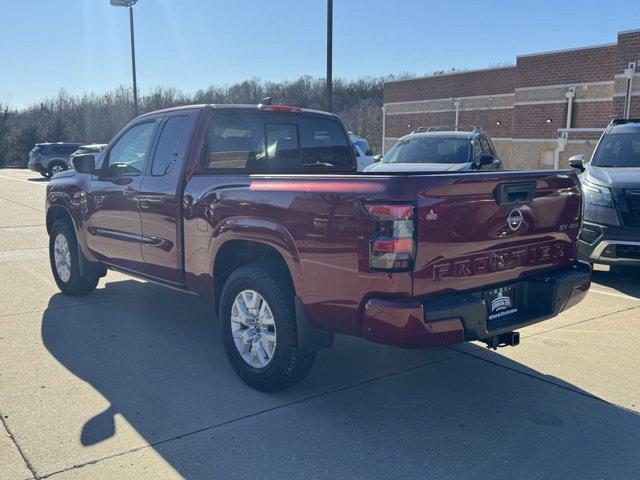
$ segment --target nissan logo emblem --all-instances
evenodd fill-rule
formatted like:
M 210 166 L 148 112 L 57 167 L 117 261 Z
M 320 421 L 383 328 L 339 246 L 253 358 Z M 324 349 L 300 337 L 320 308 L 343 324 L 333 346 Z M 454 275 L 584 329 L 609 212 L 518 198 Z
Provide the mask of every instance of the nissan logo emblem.
M 514 232 L 518 230 L 523 223 L 524 219 L 522 212 L 517 208 L 513 208 L 509 213 L 507 217 L 507 224 L 510 230 Z

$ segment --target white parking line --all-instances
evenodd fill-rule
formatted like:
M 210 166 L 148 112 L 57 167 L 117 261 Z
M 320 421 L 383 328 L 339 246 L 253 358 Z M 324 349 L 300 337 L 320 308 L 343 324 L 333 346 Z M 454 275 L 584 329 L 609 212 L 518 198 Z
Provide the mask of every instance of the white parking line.
M 0 251 L 0 263 L 15 262 L 25 260 L 31 260 L 35 259 L 48 258 L 48 249 L 44 248 L 33 248 L 29 249 L 15 250 L 4 251 Z
M 32 185 L 41 186 L 45 186 L 46 188 L 47 183 L 41 183 L 23 179 L 20 179 L 0 174 L 0 178 L 3 178 L 12 180 L 26 183 Z

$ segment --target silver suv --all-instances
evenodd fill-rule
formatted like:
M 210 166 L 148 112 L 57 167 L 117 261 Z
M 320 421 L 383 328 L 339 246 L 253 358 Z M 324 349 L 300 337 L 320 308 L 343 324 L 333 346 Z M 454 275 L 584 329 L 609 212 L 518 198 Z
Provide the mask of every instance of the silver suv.
M 60 172 L 71 168 L 70 155 L 82 145 L 77 143 L 39 143 L 30 151 L 29 156 L 28 169 L 41 173 L 45 177 L 50 177 Z

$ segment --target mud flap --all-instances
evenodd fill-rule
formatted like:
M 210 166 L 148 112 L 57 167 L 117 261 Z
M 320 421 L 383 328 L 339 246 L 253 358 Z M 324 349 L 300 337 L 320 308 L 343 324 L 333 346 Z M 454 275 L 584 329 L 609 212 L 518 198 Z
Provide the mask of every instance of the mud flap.
M 92 262 L 87 259 L 83 253 L 81 249 L 79 243 L 77 246 L 79 267 L 80 275 L 83 278 L 104 277 L 107 272 L 107 268 L 103 264 L 96 262 Z
M 296 317 L 298 344 L 299 349 L 302 354 L 312 353 L 322 349 L 331 347 L 334 340 L 334 333 L 328 331 L 315 328 L 310 322 L 304 311 L 301 299 L 296 295 L 294 300 Z

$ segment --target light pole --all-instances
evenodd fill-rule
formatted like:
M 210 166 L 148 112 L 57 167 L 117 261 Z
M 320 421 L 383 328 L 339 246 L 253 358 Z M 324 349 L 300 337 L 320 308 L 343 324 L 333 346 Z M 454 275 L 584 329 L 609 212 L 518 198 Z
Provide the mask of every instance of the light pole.
M 326 74 L 327 106 L 327 111 L 332 112 L 333 100 L 332 70 L 332 37 L 333 15 L 333 0 L 327 0 L 327 70 Z
M 134 116 L 138 116 L 138 109 L 137 86 L 136 75 L 135 52 L 134 29 L 133 6 L 138 0 L 110 0 L 111 6 L 125 7 L 129 7 L 130 33 L 131 55 L 132 65 L 133 87 Z

